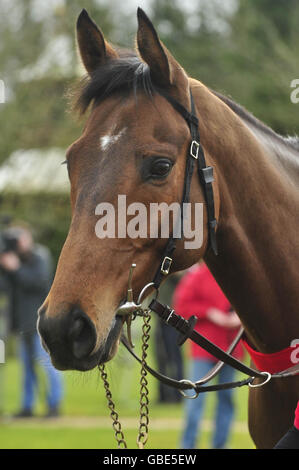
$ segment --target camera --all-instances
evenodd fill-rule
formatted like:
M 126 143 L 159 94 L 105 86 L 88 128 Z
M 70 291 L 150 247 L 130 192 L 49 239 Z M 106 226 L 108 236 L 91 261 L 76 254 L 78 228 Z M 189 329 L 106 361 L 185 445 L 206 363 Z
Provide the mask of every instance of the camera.
M 17 250 L 18 241 L 19 235 L 14 229 L 7 229 L 0 232 L 0 254 L 13 251 L 14 252 L 18 251 Z

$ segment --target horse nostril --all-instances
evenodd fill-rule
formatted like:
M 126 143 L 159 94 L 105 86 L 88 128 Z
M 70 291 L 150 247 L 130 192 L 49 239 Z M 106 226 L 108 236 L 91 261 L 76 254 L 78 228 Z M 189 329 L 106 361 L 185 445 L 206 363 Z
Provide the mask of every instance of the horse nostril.
M 96 342 L 96 331 L 94 326 L 92 322 L 89 317 L 81 315 L 75 319 L 69 331 L 69 337 L 73 354 L 77 359 L 81 359 L 90 355 L 95 346 Z
M 70 333 L 69 335 L 71 339 L 75 339 L 79 337 L 83 330 L 85 326 L 85 321 L 82 319 L 84 318 L 77 318 L 74 322 L 71 328 Z

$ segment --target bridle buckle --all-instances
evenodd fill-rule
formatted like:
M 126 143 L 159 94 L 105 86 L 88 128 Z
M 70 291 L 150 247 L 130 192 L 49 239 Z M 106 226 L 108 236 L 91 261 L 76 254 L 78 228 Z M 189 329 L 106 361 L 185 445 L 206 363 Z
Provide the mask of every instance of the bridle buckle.
M 172 258 L 165 256 L 161 266 L 161 268 L 160 270 L 162 274 L 167 275 L 169 274 L 170 269 L 172 262 Z
M 194 139 L 191 143 L 190 148 L 190 154 L 193 158 L 198 159 L 200 144 L 195 140 Z

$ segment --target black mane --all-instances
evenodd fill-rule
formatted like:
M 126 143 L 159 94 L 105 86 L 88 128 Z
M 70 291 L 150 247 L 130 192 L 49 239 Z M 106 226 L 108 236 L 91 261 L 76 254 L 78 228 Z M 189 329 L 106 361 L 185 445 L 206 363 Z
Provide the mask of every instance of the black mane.
M 213 94 L 222 100 L 226 104 L 242 119 L 246 121 L 262 131 L 263 132 L 273 138 L 280 141 L 280 142 L 294 150 L 299 151 L 299 137 L 286 137 L 282 136 L 269 127 L 257 118 L 247 110 L 243 107 L 229 98 L 213 90 L 211 90 Z
M 118 92 L 123 94 L 132 92 L 136 95 L 137 91 L 141 89 L 149 96 L 151 97 L 155 89 L 150 76 L 150 70 L 147 64 L 143 62 L 136 56 L 132 55 L 123 57 L 110 61 L 96 69 L 91 75 L 84 78 L 81 82 L 75 103 L 75 108 L 82 114 L 85 112 L 91 103 L 96 104 L 106 98 L 114 92 Z

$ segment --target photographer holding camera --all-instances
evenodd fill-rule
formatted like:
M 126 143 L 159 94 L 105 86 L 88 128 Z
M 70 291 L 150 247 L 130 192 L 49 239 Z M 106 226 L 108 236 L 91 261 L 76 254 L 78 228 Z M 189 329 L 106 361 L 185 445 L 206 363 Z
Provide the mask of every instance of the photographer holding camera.
M 46 416 L 51 417 L 58 416 L 62 393 L 62 382 L 61 375 L 52 365 L 48 355 L 41 346 L 36 327 L 37 317 L 37 311 L 47 295 L 52 278 L 51 260 L 48 250 L 44 247 L 34 244 L 32 234 L 26 227 L 10 227 L 2 232 L 0 240 L 0 265 L 3 274 L 9 283 L 11 291 L 10 299 L 11 321 L 11 328 L 19 335 L 21 359 L 23 367 L 23 386 L 21 411 L 14 417 L 32 417 L 35 398 L 35 389 L 38 377 L 36 371 L 37 362 L 43 366 L 47 375 L 49 384 L 47 398 L 48 410 Z

